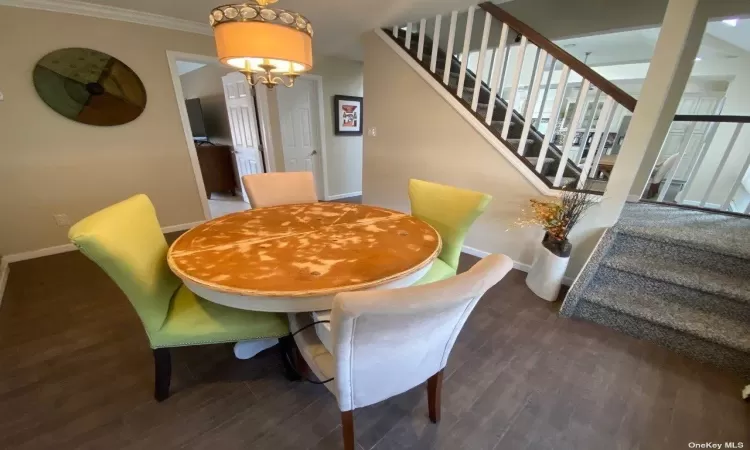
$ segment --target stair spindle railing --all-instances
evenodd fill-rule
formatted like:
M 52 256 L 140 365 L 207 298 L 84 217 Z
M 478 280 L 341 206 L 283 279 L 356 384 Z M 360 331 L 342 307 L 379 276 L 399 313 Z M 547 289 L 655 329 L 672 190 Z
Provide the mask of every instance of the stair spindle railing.
M 613 118 L 620 118 L 623 110 L 634 110 L 635 100 L 596 72 L 523 23 L 492 3 L 483 3 L 463 11 L 452 11 L 447 28 L 442 24 L 443 14 L 387 30 L 396 42 L 448 89 L 543 181 L 551 188 L 570 188 L 603 192 L 607 181 L 606 173 L 598 169 L 599 160 L 612 148 L 611 130 L 620 126 Z M 590 188 L 590 182 L 600 183 L 598 188 Z M 596 88 L 590 94 L 589 87 Z

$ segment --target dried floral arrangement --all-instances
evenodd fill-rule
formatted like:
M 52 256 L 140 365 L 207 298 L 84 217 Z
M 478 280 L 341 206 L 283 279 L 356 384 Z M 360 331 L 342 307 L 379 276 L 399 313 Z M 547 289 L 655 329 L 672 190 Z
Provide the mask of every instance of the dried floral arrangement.
M 540 226 L 545 229 L 546 233 L 543 241 L 543 245 L 558 256 L 565 257 L 569 256 L 572 247 L 568 240 L 568 235 L 585 214 L 589 208 L 595 204 L 594 196 L 580 191 L 564 190 L 559 197 L 547 197 L 542 200 L 530 199 L 531 210 L 523 210 L 520 218 L 514 224 L 521 227 L 530 226 Z

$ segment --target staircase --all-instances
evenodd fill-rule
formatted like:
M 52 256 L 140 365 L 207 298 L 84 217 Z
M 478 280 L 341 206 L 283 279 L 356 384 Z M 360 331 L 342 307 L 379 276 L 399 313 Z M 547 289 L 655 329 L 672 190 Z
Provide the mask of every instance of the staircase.
M 617 108 L 635 109 L 635 100 L 568 53 L 492 3 L 484 3 L 463 13 L 453 12 L 450 17 L 449 32 L 441 31 L 442 17 L 438 16 L 430 23 L 426 20 L 382 31 L 460 102 L 463 107 L 480 122 L 538 178 L 550 189 L 575 189 L 600 194 L 604 192 L 607 177 L 597 171 L 598 162 L 605 151 L 605 136 L 611 128 L 611 119 Z M 573 117 L 568 119 L 571 133 L 558 133 L 559 126 L 565 122 L 563 106 L 566 89 L 580 86 L 577 104 Z M 575 130 L 586 130 L 585 137 L 591 133 L 595 136 L 590 148 L 578 155 L 572 152 Z M 585 115 L 583 105 L 588 103 L 587 97 L 595 92 L 594 104 L 598 104 L 601 95 L 604 99 L 604 107 L 598 121 Z M 521 111 L 509 107 L 522 90 L 528 94 Z M 494 55 L 490 76 L 477 80 L 477 74 L 487 71 L 485 60 L 488 54 Z M 543 120 L 547 120 L 549 133 L 541 133 L 535 125 Z M 554 97 L 552 111 L 542 118 L 545 105 Z M 522 69 L 532 64 L 531 76 L 523 80 Z M 569 74 L 580 74 L 580 82 L 569 82 Z M 488 40 L 493 33 L 500 36 L 499 45 Z M 476 64 L 469 63 L 470 55 L 478 53 Z M 464 36 L 455 33 L 455 29 L 464 29 Z M 511 49 L 516 49 L 516 56 L 510 59 Z M 534 58 L 527 56 L 535 49 Z M 557 145 L 557 141 L 563 141 L 562 148 Z M 482 34 L 478 28 L 483 21 Z M 560 78 L 553 86 L 552 79 Z
M 750 378 L 750 218 L 644 203 L 628 203 L 617 224 L 605 233 L 588 263 L 567 295 L 561 310 L 561 315 L 581 318 L 617 329 L 633 336 L 654 341 L 693 358 L 735 371 Z

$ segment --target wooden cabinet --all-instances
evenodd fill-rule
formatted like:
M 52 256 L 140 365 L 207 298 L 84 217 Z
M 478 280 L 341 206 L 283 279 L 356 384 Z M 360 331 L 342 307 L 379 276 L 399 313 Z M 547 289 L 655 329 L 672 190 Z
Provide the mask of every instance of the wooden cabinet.
M 232 147 L 227 145 L 201 145 L 196 147 L 199 163 L 201 170 L 207 196 L 210 198 L 212 193 L 226 193 L 234 195 L 237 185 L 235 176 L 234 161 L 232 151 Z

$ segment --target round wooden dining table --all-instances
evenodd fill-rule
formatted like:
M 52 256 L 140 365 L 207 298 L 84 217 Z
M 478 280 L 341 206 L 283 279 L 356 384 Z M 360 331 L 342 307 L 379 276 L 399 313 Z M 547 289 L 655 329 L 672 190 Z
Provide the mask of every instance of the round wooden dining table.
M 342 203 L 313 203 L 260 208 L 227 215 L 206 222 L 186 232 L 175 241 L 169 249 L 168 262 L 171 269 L 191 291 L 204 299 L 230 307 L 248 310 L 291 313 L 330 310 L 336 293 L 347 291 L 404 287 L 413 284 L 427 273 L 441 249 L 441 238 L 434 228 L 413 216 L 379 207 Z

